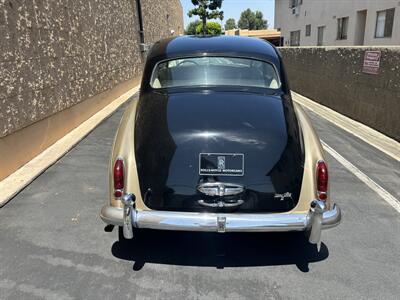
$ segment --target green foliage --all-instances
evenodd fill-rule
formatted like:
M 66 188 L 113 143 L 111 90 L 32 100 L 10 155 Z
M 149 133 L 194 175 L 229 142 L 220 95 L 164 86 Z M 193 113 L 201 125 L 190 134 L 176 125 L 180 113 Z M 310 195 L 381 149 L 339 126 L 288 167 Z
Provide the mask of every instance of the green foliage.
M 260 11 L 256 11 L 255 14 L 255 28 L 256 30 L 263 29 L 267 29 L 268 27 L 268 21 L 264 19 L 263 13 Z
M 188 16 L 191 17 L 195 15 L 200 17 L 200 18 L 202 22 L 202 30 L 203 34 L 206 34 L 207 30 L 206 31 L 206 26 L 207 20 L 216 19 L 224 20 L 223 19 L 223 11 L 220 10 L 223 0 L 192 0 L 192 3 L 195 7 L 188 12 Z
M 246 9 L 248 10 L 243 11 L 238 22 L 238 27 L 241 29 L 254 29 L 255 25 L 255 15 L 250 9 Z
M 207 22 L 206 25 L 206 34 L 209 35 L 220 35 L 222 31 L 222 29 L 220 24 L 215 22 Z M 203 32 L 203 25 L 201 22 L 196 28 L 196 34 L 202 34 Z
M 235 19 L 231 18 L 230 18 L 226 21 L 225 26 L 225 30 L 229 30 L 234 29 L 236 28 L 236 24 Z
M 203 23 L 199 20 L 195 20 L 197 21 L 190 22 L 186 28 L 185 30 L 185 34 L 188 35 L 195 35 L 196 33 L 196 28 Z
M 257 30 L 262 29 L 266 29 L 268 28 L 268 24 L 267 20 L 264 19 L 263 16 L 262 12 L 258 11 L 254 12 L 250 10 L 252 9 L 247 9 L 241 13 L 241 15 L 240 19 L 238 23 L 238 27 L 241 29 Z

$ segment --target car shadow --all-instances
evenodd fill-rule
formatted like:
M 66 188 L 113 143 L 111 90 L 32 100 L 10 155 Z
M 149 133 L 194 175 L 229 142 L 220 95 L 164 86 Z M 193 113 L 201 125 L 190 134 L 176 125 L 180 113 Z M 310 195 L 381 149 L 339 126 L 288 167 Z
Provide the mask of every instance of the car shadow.
M 151 263 L 190 266 L 213 266 L 220 269 L 227 267 L 246 267 L 253 266 L 296 265 L 301 272 L 309 272 L 309 263 L 325 260 L 330 255 L 327 247 L 323 242 L 319 253 L 317 247 L 308 243 L 303 233 L 228 233 L 220 234 L 216 233 L 140 230 L 135 232 L 133 240 L 116 241 L 112 246 L 112 254 L 118 258 L 134 262 L 133 269 L 137 271 L 143 268 L 145 263 Z

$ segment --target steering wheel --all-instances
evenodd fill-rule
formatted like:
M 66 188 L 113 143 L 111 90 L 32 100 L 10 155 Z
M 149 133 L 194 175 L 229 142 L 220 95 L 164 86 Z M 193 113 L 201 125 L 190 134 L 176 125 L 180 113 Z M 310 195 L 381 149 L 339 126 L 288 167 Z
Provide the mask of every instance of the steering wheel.
M 179 66 L 180 66 L 185 63 L 191 63 L 197 65 L 195 66 L 199 66 L 199 65 L 196 61 L 190 60 L 184 60 L 180 62 L 176 65 Z

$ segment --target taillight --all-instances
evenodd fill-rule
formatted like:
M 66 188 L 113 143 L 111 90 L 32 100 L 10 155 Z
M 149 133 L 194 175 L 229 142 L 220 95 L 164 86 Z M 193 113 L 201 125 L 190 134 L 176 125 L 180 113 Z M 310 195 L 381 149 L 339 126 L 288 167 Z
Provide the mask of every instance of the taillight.
M 113 170 L 114 176 L 114 195 L 117 199 L 118 198 L 122 197 L 123 193 L 124 185 L 124 163 L 122 158 L 117 158 L 114 165 L 114 172 Z
M 325 201 L 327 199 L 328 185 L 328 169 L 326 163 L 322 160 L 321 160 L 317 162 L 316 172 L 317 192 L 318 198 Z

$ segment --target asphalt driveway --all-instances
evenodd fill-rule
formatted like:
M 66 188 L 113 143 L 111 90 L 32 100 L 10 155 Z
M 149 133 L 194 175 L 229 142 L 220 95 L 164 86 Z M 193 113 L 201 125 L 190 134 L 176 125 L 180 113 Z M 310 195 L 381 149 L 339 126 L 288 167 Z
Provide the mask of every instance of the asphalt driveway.
M 139 232 L 133 242 L 123 243 L 117 242 L 117 231 L 108 232 L 97 214 L 106 200 L 108 184 L 107 166 L 114 135 L 123 111 L 122 107 L 81 142 L 0 210 L 0 299 L 124 299 L 128 298 L 147 299 L 213 299 L 222 298 L 243 299 L 400 299 L 400 215 L 377 194 L 328 154 L 331 179 L 331 194 L 343 210 L 343 222 L 339 227 L 323 232 L 323 246 L 319 253 L 298 234 L 221 234 L 166 232 L 148 230 Z M 310 112 L 311 117 L 321 139 L 397 198 L 399 198 L 400 176 L 400 164 L 364 142 Z

